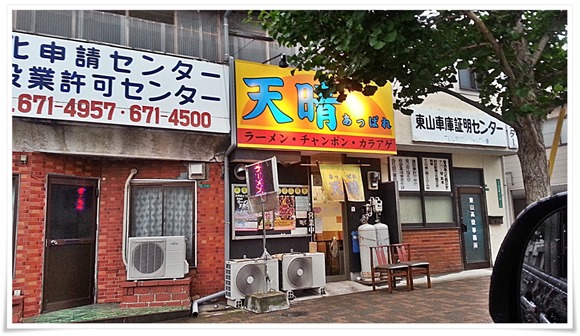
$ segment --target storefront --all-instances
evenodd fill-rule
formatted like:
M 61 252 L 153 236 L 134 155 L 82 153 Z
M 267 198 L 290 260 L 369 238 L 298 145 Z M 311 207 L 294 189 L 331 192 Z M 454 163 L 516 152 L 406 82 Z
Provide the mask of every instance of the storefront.
M 228 82 L 228 67 L 218 64 L 94 43 L 19 33 L 12 33 L 12 122 L 13 222 L 12 295 L 23 298 L 23 317 L 66 308 L 97 303 L 120 303 L 123 307 L 174 306 L 189 306 L 192 296 L 203 296 L 223 289 L 224 229 L 222 223 L 224 211 L 223 155 L 229 143 Z M 151 259 L 149 252 L 139 256 L 133 252 L 147 243 L 131 245 L 131 238 L 146 240 L 155 236 L 165 258 Z M 170 255 L 170 236 L 182 237 L 178 252 Z M 164 282 L 159 279 L 165 280 L 163 289 L 150 290 Z M 165 295 L 152 295 L 155 291 Z
M 378 196 L 385 205 L 383 211 L 374 213 L 369 222 L 382 221 L 389 224 L 391 241 L 400 240 L 394 188 L 382 175 L 385 170 L 386 158 L 397 153 L 390 84 L 381 88 L 370 98 L 358 93 L 350 93 L 345 101 L 339 103 L 335 97 L 323 98 L 317 97 L 314 92 L 313 72 L 296 72 L 293 76 L 290 69 L 241 61 L 235 61 L 236 132 L 232 132 L 232 141 L 237 146 L 230 156 L 229 189 L 231 204 L 231 225 L 230 258 L 236 259 L 261 257 L 264 251 L 262 222 L 266 223 L 266 251 L 271 254 L 317 251 L 324 254 L 324 266 L 326 281 L 350 279 L 360 272 L 360 259 L 356 234 L 370 199 Z M 265 213 L 263 221 L 260 213 L 252 213 L 248 204 L 245 170 L 247 164 L 276 157 L 279 188 L 278 210 Z
M 423 103 L 415 107 L 412 116 L 396 115 L 398 155 L 390 160 L 391 179 L 399 181 L 399 206 L 404 240 L 412 243 L 428 253 L 422 256 L 429 258 L 433 268 L 442 272 L 460 271 L 464 269 L 485 268 L 492 266 L 504 236 L 509 226 L 509 208 L 504 177 L 503 156 L 515 154 L 517 147 L 517 140 L 512 129 L 504 123 L 457 99 L 446 94 L 435 94 L 426 98 Z M 477 92 L 471 92 L 455 88 L 469 99 L 477 100 Z M 405 166 L 411 169 L 400 169 Z
M 433 274 L 459 271 L 466 269 L 490 267 L 506 230 L 502 156 L 514 153 L 514 141 L 506 125 L 449 96 L 434 95 L 420 105 L 411 117 L 393 112 L 391 86 L 386 86 L 369 98 L 352 92 L 341 104 L 335 98 L 319 99 L 314 97 L 312 74 L 270 66 L 240 61 L 235 64 L 236 131 L 232 133 L 232 141 L 237 147 L 230 156 L 229 187 L 231 206 L 230 258 L 253 258 L 262 256 L 263 248 L 259 214 L 250 213 L 246 206 L 244 167 L 248 164 L 273 157 L 277 157 L 280 194 L 280 208 L 266 217 L 267 250 L 270 254 L 311 251 L 313 243 L 316 251 L 324 253 L 326 281 L 364 278 L 360 246 L 362 241 L 358 230 L 363 222 L 387 224 L 389 243 L 408 242 L 412 244 L 414 257 L 430 261 Z

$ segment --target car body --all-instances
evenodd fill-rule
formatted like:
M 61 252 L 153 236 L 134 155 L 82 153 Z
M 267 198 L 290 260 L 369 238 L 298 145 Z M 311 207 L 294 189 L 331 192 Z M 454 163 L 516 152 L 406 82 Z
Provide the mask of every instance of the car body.
M 567 218 L 567 192 L 562 192 L 545 198 L 530 205 L 520 213 L 510 228 L 503 241 L 494 264 L 490 286 L 489 309 L 492 319 L 498 323 L 568 323 L 567 281 L 568 271 L 567 245 L 568 241 Z

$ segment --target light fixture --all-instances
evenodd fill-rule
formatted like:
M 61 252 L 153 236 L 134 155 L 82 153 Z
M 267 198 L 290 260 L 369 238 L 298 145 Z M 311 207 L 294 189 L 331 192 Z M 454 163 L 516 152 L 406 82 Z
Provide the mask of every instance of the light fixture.
M 268 59 L 262 62 L 262 64 L 268 63 L 269 62 L 279 57 L 280 57 L 280 60 L 278 66 L 281 68 L 287 68 L 289 65 L 287 60 L 287 56 L 285 53 L 281 53 Z
M 204 180 L 206 177 L 206 173 L 205 164 L 203 163 L 189 163 L 188 166 L 188 179 L 193 180 Z
M 237 179 L 242 180 L 242 181 L 246 179 L 245 170 L 245 164 L 239 163 L 241 164 L 237 164 L 234 169 L 234 175 L 235 175 Z
M 287 61 L 287 56 L 286 54 L 282 54 L 279 63 L 279 67 L 283 68 L 287 68 L 289 65 Z

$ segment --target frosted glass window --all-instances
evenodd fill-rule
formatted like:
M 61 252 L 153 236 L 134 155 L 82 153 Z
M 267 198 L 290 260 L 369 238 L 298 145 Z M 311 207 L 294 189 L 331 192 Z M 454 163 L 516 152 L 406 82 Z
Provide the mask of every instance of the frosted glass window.
M 426 197 L 425 201 L 426 223 L 449 223 L 453 222 L 453 214 L 452 197 Z
M 402 224 L 421 223 L 423 222 L 422 215 L 421 202 L 421 198 L 418 196 L 400 196 L 399 202 L 401 222 Z

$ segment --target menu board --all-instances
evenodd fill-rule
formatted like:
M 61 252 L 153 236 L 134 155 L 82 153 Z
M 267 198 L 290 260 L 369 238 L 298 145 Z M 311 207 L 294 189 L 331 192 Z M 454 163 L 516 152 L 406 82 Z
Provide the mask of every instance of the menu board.
M 262 234 L 264 222 L 266 226 L 266 232 L 268 235 L 293 234 L 302 234 L 307 233 L 307 214 L 310 209 L 310 188 L 306 185 L 280 185 L 278 195 L 278 208 L 274 211 L 264 211 L 262 216 L 262 212 L 253 213 L 250 208 L 247 185 L 242 184 L 234 184 L 232 187 L 232 206 L 233 212 L 232 221 L 235 236 L 249 236 Z

